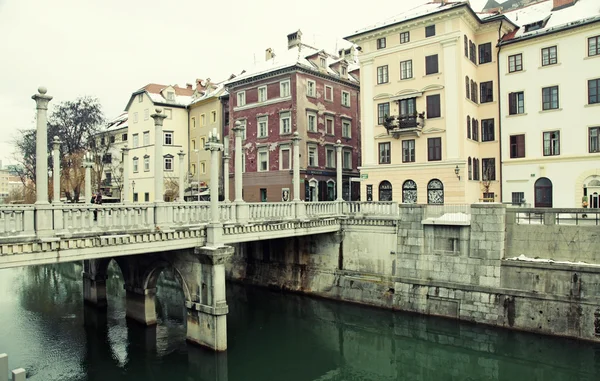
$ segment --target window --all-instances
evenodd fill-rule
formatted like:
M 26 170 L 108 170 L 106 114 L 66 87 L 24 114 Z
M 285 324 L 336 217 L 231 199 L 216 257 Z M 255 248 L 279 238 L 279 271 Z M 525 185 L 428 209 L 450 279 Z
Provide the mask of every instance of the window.
M 196 164 L 192 164 L 191 167 L 191 173 L 195 175 L 196 173 Z
M 283 170 L 289 170 L 290 168 L 290 158 L 291 150 L 288 148 L 281 148 L 280 153 L 280 169 Z
M 415 181 L 411 180 L 407 180 L 403 183 L 402 190 L 402 202 L 408 204 L 416 204 L 417 202 L 417 185 Z
M 406 163 L 409 162 L 415 162 L 415 140 L 403 140 L 402 143 L 402 162 Z
M 326 148 L 326 167 L 329 168 L 334 168 L 336 167 L 335 158 L 335 150 L 332 148 Z
M 411 98 L 407 99 L 404 99 L 400 101 L 400 115 L 403 116 L 413 116 L 416 112 L 416 98 Z
M 426 97 L 427 117 L 428 119 L 433 118 L 440 117 L 441 115 L 440 95 L 438 94 L 436 95 L 431 95 Z
M 133 115 L 133 122 L 136 123 L 138 122 L 138 114 L 136 111 Z
M 204 149 L 205 145 L 205 137 L 201 137 L 200 140 L 200 147 L 198 148 L 203 149 Z M 245 129 L 244 131 L 244 135 L 243 139 L 245 139 Z
M 469 41 L 469 59 L 474 63 L 476 63 L 476 45 L 470 39 Z
M 307 115 L 307 130 L 311 132 L 317 132 L 317 118 L 316 114 L 312 112 L 308 112 Z
M 541 52 L 542 54 L 542 66 L 552 65 L 557 63 L 557 47 L 555 46 L 551 46 L 553 47 L 543 48 Z
M 348 150 L 344 150 L 343 153 L 342 159 L 343 163 L 342 162 L 343 168 L 343 169 L 347 170 L 351 170 L 352 168 L 352 152 Z
M 144 167 L 144 171 L 146 172 L 150 171 L 150 159 L 148 155 L 147 155 L 143 157 L 145 158 L 144 159 L 143 163 Z
M 594 37 L 588 38 L 588 56 L 593 56 L 600 55 L 600 36 L 596 36 Z
M 345 79 L 347 72 L 347 68 L 344 66 L 342 66 L 341 69 L 342 77 L 344 77 Z
M 139 145 L 139 136 L 138 134 L 134 134 L 132 135 L 133 139 L 133 148 L 137 148 Z
M 493 81 L 486 81 L 488 82 L 484 82 L 480 83 L 480 103 L 485 103 L 492 102 L 493 100 Z
M 482 137 L 481 141 L 483 142 L 494 141 L 495 139 L 495 134 L 494 119 L 485 119 L 481 120 L 481 131 Z
M 413 76 L 412 64 L 412 60 L 406 60 L 408 61 L 404 61 L 400 62 L 400 66 L 401 76 L 400 75 L 401 80 L 408 79 L 412 78 Z
M 216 121 L 216 115 L 217 115 L 216 111 L 211 111 L 211 123 L 215 123 Z
M 320 64 L 321 68 L 325 68 L 327 66 L 326 63 L 326 59 L 322 57 L 320 59 Z
M 477 119 L 473 118 L 472 119 L 472 139 L 475 141 L 479 141 L 479 123 Z
M 109 137 L 109 142 L 111 143 L 115 143 L 116 137 L 113 135 Z
M 379 184 L 379 201 L 392 201 L 393 197 L 392 189 L 392 185 L 389 181 L 385 180 Z
M 430 25 L 425 28 L 425 37 L 430 37 L 435 36 L 436 32 L 435 25 Z
M 175 99 L 175 93 L 173 92 L 167 92 L 167 100 L 170 101 L 174 101 Z
M 262 116 L 257 118 L 257 137 L 259 138 L 263 138 L 268 136 L 268 116 Z
M 428 145 L 428 161 L 440 161 L 442 156 L 441 151 L 441 137 L 436 137 L 438 138 L 429 138 L 427 139 Z
M 291 129 L 291 114 L 288 110 L 288 112 L 281 112 L 280 115 L 280 134 L 288 134 L 292 132 Z
M 335 133 L 334 126 L 334 119 L 330 117 L 326 117 L 325 121 L 326 127 L 326 133 L 332 135 L 336 134 Z
M 333 88 L 330 86 L 325 85 L 325 100 L 332 101 L 333 101 Z
M 149 109 L 145 109 L 144 112 L 144 120 L 148 120 L 149 118 Z
M 474 103 L 478 103 L 478 87 L 476 82 L 472 80 L 471 81 L 471 99 Z
M 280 82 L 280 97 L 286 97 L 290 96 L 290 82 L 291 81 L 288 80 Z
M 350 93 L 345 91 L 342 91 L 342 99 L 341 103 L 343 106 L 350 107 Z
M 139 159 L 136 157 L 134 157 L 133 160 L 133 172 L 136 173 L 139 171 Z
M 205 114 L 201 114 L 200 119 L 200 124 L 201 126 L 205 126 L 206 124 L 206 118 Z
M 600 103 L 600 79 L 594 79 L 588 81 L 588 104 L 596 104 Z
M 492 61 L 492 48 L 491 43 L 487 43 L 479 45 L 479 64 L 481 64 L 488 63 Z
M 138 202 L 138 194 L 139 193 L 135 192 L 133 194 L 133 202 Z
M 386 116 L 390 117 L 390 103 L 388 102 L 386 103 L 382 103 L 378 104 L 378 125 L 383 125 L 385 120 Z
M 173 132 L 165 132 L 164 135 L 164 145 L 173 145 L 174 141 L 173 134 Z
M 193 117 L 191 119 L 191 124 L 192 128 L 196 128 L 196 119 L 197 118 Z
M 542 88 L 542 109 L 545 110 L 558 109 L 559 103 L 558 86 L 551 86 L 553 87 Z
M 468 157 L 468 180 L 472 180 L 472 161 L 471 157 Z
M 316 96 L 316 82 L 311 80 L 307 80 L 307 96 L 314 97 Z
M 482 161 L 482 180 L 485 181 L 492 181 L 496 180 L 495 169 L 495 158 L 483 158 Z
M 347 120 L 342 120 L 342 137 L 347 138 L 351 138 L 351 122 Z
M 391 144 L 390 142 L 386 142 L 384 143 L 379 143 L 379 164 L 390 164 L 391 162 Z
M 139 103 L 143 102 L 143 94 L 138 94 L 137 98 Z
M 428 199 L 428 204 L 444 204 L 444 191 L 443 184 L 440 180 L 436 179 L 429 180 L 427 187 Z
M 593 128 L 589 128 L 589 152 L 592 153 L 596 153 L 600 152 L 600 127 L 591 127 Z
M 525 158 L 525 134 L 519 135 L 510 135 L 510 158 Z
M 206 174 L 206 164 L 205 162 L 201 162 L 200 165 L 200 173 L 202 174 Z
M 144 146 L 148 146 L 150 144 L 149 139 L 149 131 L 145 131 L 144 133 L 143 131 L 143 144 Z
M 377 49 L 382 49 L 386 47 L 386 38 L 385 37 L 377 39 Z
M 268 155 L 268 151 L 269 150 L 263 149 L 258 152 L 258 167 L 257 169 L 259 172 L 268 171 L 268 164 L 269 160 Z
M 512 192 L 511 194 L 511 198 L 512 204 L 517 205 L 519 205 L 523 203 L 525 198 L 524 196 L 524 192 Z
M 516 92 L 512 93 L 509 93 L 509 114 L 511 115 L 522 114 L 524 113 L 524 93 L 522 92 Z
M 410 32 L 406 31 L 408 32 L 404 32 L 400 33 L 400 43 L 402 44 L 410 42 Z
M 167 171 L 172 171 L 173 169 L 173 157 L 169 156 L 168 156 L 164 158 L 164 170 Z
M 429 56 L 426 56 L 426 75 L 428 75 L 438 73 L 438 55 L 433 55 Z
M 239 91 L 237 94 L 237 106 L 240 107 L 245 105 L 246 103 L 245 91 Z
M 148 202 L 150 201 L 150 197 L 149 192 L 145 192 L 144 195 L 144 202 Z
M 550 131 L 548 132 L 544 132 L 543 135 L 544 152 L 544 156 L 554 156 L 560 154 L 560 131 Z
M 387 65 L 383 66 L 377 67 L 377 83 L 379 84 L 388 83 L 388 66 Z
M 468 39 L 466 35 L 464 35 L 464 53 L 465 57 L 469 58 L 469 50 Z
M 509 73 L 515 72 L 518 71 L 522 71 L 523 67 L 522 66 L 522 54 L 515 54 L 517 55 L 512 55 L 508 57 Z
M 122 141 L 127 141 L 128 139 L 128 135 L 127 133 L 123 133 L 121 137 Z
M 465 80 L 466 98 L 469 99 L 470 99 L 470 86 L 471 88 L 469 77 L 467 76 L 465 76 Z
M 479 159 L 473 158 L 473 163 L 472 161 L 473 169 L 473 180 L 478 181 L 479 179 Z
M 471 120 L 470 116 L 467 116 L 467 138 L 470 139 L 471 139 L 472 135 L 471 134 Z
M 308 166 L 311 167 L 317 167 L 318 165 L 318 157 L 317 146 L 312 145 L 308 145 Z
M 261 202 L 267 202 L 267 189 L 265 188 L 260 188 L 260 192 Z
M 267 100 L 267 88 L 266 86 L 262 86 L 258 88 L 258 102 L 263 102 Z

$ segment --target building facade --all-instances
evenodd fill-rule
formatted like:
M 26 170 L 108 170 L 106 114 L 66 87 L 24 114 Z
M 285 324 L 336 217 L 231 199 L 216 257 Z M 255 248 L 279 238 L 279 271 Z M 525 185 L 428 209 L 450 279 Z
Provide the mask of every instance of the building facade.
M 363 161 L 361 168 L 361 193 L 366 201 L 396 201 L 406 203 L 469 203 L 481 201 L 500 201 L 500 150 L 498 126 L 499 118 L 498 98 L 497 41 L 516 26 L 503 16 L 491 14 L 476 15 L 467 2 L 449 3 L 438 1 L 420 6 L 396 17 L 392 21 L 358 31 L 346 39 L 360 46 L 362 143 Z
M 128 144 L 128 113 L 125 112 L 107 123 L 106 129 L 96 136 L 95 148 L 101 156 L 96 162 L 94 167 L 96 188 L 102 192 L 104 200 L 122 201 L 123 180 L 124 168 L 122 164 L 122 149 Z
M 555 207 L 564 208 L 583 207 L 600 208 L 600 8 L 596 0 L 554 0 L 537 4 L 522 10 L 507 12 L 507 16 L 520 24 L 520 29 L 502 41 L 500 55 L 502 143 L 503 201 L 529 204 L 536 207 Z
M 178 194 L 180 168 L 178 154 L 181 151 L 188 154 L 189 144 L 188 111 L 187 106 L 191 103 L 194 92 L 192 85 L 183 87 L 154 84 L 149 84 L 132 94 L 126 108 L 128 116 L 128 143 L 129 151 L 128 155 L 129 187 L 129 194 L 125 196 L 127 200 L 135 202 L 149 202 L 154 201 L 154 182 L 155 172 L 160 170 L 164 172 L 165 189 L 164 200 L 169 201 L 174 200 Z M 161 108 L 166 118 L 163 123 L 162 136 L 155 136 L 154 119 L 150 116 L 155 113 L 156 108 Z M 161 167 L 155 169 L 154 158 L 154 147 L 157 143 L 163 145 Z M 184 160 L 184 172 L 188 172 L 188 160 Z
M 239 120 L 245 127 L 243 146 L 243 196 L 245 201 L 287 201 L 293 199 L 292 170 L 293 146 L 292 139 L 294 132 L 298 132 L 300 139 L 300 167 L 301 181 L 299 198 L 308 201 L 327 201 L 336 199 L 336 141 L 340 141 L 342 145 L 343 187 L 343 199 L 350 199 L 351 177 L 358 177 L 357 167 L 360 162 L 359 77 L 358 67 L 355 63 L 353 49 L 342 49 L 339 57 L 302 43 L 300 31 L 288 35 L 287 50 L 278 55 L 270 48 L 265 51 L 265 61 L 253 69 L 227 82 L 226 87 L 230 96 L 229 105 L 230 119 L 228 131 L 229 149 L 233 158 L 234 135 L 230 128 Z M 233 199 L 235 184 L 234 178 L 235 162 L 230 160 L 230 188 L 229 199 Z M 355 187 L 351 198 L 358 199 L 359 188 Z

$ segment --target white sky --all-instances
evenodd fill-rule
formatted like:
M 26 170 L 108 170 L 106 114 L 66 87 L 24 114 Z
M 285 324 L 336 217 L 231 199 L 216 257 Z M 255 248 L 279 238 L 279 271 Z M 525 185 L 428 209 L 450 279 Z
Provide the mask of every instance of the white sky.
M 217 81 L 251 66 L 254 60 L 264 60 L 264 50 L 270 46 L 277 52 L 286 47 L 286 35 L 299 29 L 303 31 L 303 42 L 334 50 L 337 38 L 350 34 L 356 30 L 383 20 L 428 1 L 424 0 L 371 0 L 361 6 L 351 1 L 315 0 L 292 1 L 270 0 L 241 0 L 219 1 L 185 0 L 160 1 L 155 0 L 0 0 L 0 158 L 4 165 L 13 163 L 13 142 L 18 129 L 34 127 L 35 102 L 31 98 L 40 85 L 46 86 L 54 104 L 86 95 L 100 98 L 106 118 L 116 117 L 125 107 L 131 93 L 148 83 L 177 84 L 194 83 L 196 78 L 210 78 Z

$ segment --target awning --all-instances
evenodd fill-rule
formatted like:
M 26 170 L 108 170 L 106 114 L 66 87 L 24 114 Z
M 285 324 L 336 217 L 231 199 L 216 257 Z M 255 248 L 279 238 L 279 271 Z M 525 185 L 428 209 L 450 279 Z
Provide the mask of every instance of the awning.
M 392 101 L 398 101 L 412 98 L 421 97 L 423 93 L 419 91 L 420 92 L 415 92 L 407 93 L 400 95 L 394 96 L 389 99 Z

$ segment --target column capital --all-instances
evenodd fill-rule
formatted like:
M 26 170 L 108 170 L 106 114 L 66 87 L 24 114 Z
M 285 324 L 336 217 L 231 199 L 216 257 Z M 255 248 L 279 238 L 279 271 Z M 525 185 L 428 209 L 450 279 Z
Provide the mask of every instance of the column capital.
M 124 145 L 123 149 L 122 147 L 121 150 L 124 155 L 128 155 L 128 151 L 130 150 L 128 146 L 129 145 Z
M 53 98 L 52 96 L 46 95 L 47 91 L 46 87 L 40 86 L 38 89 L 38 94 L 32 95 L 32 99 L 36 101 L 36 108 L 39 110 L 47 110 L 48 108 L 48 104 Z
M 184 157 L 185 156 L 185 152 L 182 150 L 180 150 L 177 154 L 182 161 Z
M 208 151 L 223 151 L 224 149 L 224 145 L 217 142 L 210 142 L 210 141 L 205 144 L 205 150 Z
M 62 142 L 60 141 L 58 136 L 54 136 L 53 139 L 53 143 L 52 141 L 53 146 L 53 150 L 55 150 L 56 151 L 60 149 L 60 145 Z
M 296 130 L 293 134 L 293 137 L 291 139 L 293 143 L 294 147 L 295 146 L 299 145 L 299 143 L 301 139 L 299 136 L 299 134 Z
M 341 144 L 341 140 L 338 139 L 336 142 L 335 147 L 338 152 L 342 149 L 343 145 Z
M 209 247 L 203 246 L 205 247 L 198 247 L 194 248 L 194 254 L 196 254 L 201 263 L 206 264 L 217 265 L 224 264 L 229 261 L 234 252 L 234 248 L 231 246 Z
M 242 137 L 243 131 L 244 133 L 245 128 L 240 121 L 236 121 L 234 124 L 234 126 L 232 129 L 234 132 L 236 137 Z
M 156 108 L 155 111 L 155 113 L 150 116 L 154 119 L 155 126 L 163 126 L 163 122 L 164 120 L 167 116 L 166 115 L 162 113 L 162 108 Z M 155 139 L 157 139 L 156 136 Z

